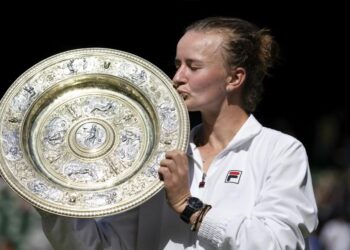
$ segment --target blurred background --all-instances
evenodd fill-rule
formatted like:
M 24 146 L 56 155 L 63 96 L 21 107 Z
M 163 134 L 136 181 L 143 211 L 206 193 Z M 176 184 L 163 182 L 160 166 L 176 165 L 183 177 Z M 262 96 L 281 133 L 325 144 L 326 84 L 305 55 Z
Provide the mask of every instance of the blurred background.
M 144 3 L 79 3 L 52 2 L 38 5 L 32 2 L 27 4 L 9 3 L 1 7 L 0 26 L 2 50 L 1 55 L 2 62 L 0 91 L 1 97 L 13 82 L 30 67 L 42 60 L 57 53 L 72 49 L 91 47 L 105 47 L 126 51 L 140 56 L 156 65 L 171 77 L 175 70 L 173 62 L 177 40 L 181 37 L 183 29 L 190 23 L 200 18 L 217 15 L 239 17 L 255 23 L 259 26 L 269 28 L 281 47 L 282 62 L 272 70 L 271 77 L 265 79 L 265 94 L 262 102 L 254 115 L 267 127 L 271 127 L 292 135 L 302 141 L 308 152 L 315 193 L 318 205 L 320 225 L 310 239 L 312 250 L 325 250 L 350 249 L 350 148 L 348 80 L 348 64 L 349 51 L 348 47 L 345 8 L 335 1 L 311 6 L 298 1 L 273 3 L 266 2 L 205 1 L 193 0 L 168 2 L 162 4 Z M 32 207 L 20 199 L 0 178 L 0 250 L 47 250 L 51 249 L 41 230 L 40 217 Z M 191 114 L 191 125 L 197 124 L 198 114 Z

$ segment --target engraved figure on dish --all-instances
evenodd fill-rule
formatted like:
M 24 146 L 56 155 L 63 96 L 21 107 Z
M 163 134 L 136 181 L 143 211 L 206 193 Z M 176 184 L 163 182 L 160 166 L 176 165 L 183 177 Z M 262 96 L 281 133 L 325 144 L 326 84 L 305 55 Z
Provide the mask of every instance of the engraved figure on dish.
M 176 115 L 174 112 L 176 111 L 174 107 L 170 106 L 169 106 L 165 103 L 163 103 L 157 107 L 161 116 L 161 120 L 163 128 L 169 132 L 171 133 L 172 132 L 177 128 L 177 120 Z
M 67 69 L 68 69 L 70 74 L 74 74 L 78 72 L 79 70 L 83 70 L 87 68 L 87 62 L 85 58 L 80 59 L 70 60 L 69 59 L 69 63 L 67 65 Z
M 7 159 L 10 160 L 14 161 L 18 160 L 22 158 L 22 153 L 19 147 L 19 136 L 18 132 L 14 131 L 9 131 L 8 133 L 4 134 L 3 133 L 3 138 L 4 144 L 3 142 L 4 148 L 4 152 Z
M 29 87 L 24 87 L 24 90 L 28 92 L 29 96 L 29 99 L 33 98 L 36 94 L 36 93 L 33 87 L 31 86 L 27 86 Z
M 129 109 L 128 109 L 123 106 L 122 106 L 119 111 L 116 115 L 113 122 L 116 126 L 120 126 L 122 127 L 127 125 L 128 124 L 134 124 L 138 122 L 138 120 L 134 113 Z M 120 111 L 121 109 L 123 112 Z
M 75 181 L 85 182 L 89 182 L 93 181 L 95 182 L 101 180 L 104 175 L 103 171 L 100 170 L 99 167 L 93 164 L 86 164 L 79 162 L 68 163 L 64 168 L 64 175 L 71 179 Z
M 15 117 L 11 117 L 7 120 L 11 123 L 18 123 L 22 121 L 20 118 Z
M 77 109 L 77 105 L 74 104 L 70 105 L 66 104 L 68 105 L 65 105 L 65 106 L 68 111 L 72 116 L 73 117 L 72 121 L 74 121 L 81 117 L 82 115 L 83 114 L 79 113 Z
M 50 162 L 48 163 L 53 163 L 60 159 L 62 156 L 62 152 L 58 150 L 51 150 L 44 152 L 44 157 Z
M 90 148 L 88 149 L 96 148 L 100 147 L 106 140 L 106 132 L 102 126 L 98 124 L 94 123 L 87 123 L 83 125 L 77 130 L 76 137 L 76 139 L 79 145 L 85 148 Z
M 91 128 L 89 128 L 91 129 L 87 131 L 88 135 L 89 136 L 85 138 L 85 142 L 92 142 L 93 145 L 94 143 L 94 142 L 98 135 L 98 131 L 95 124 L 93 124 Z
M 49 192 L 49 189 L 46 184 L 45 184 L 39 180 L 33 180 L 27 184 L 28 188 L 42 197 L 47 197 Z
M 64 141 L 64 137 L 66 133 L 67 129 L 67 122 L 61 118 L 60 117 L 56 117 L 52 119 L 46 127 L 45 129 L 44 136 L 44 141 L 49 143 L 50 145 L 54 146 L 58 144 L 62 144 Z
M 138 85 L 140 85 L 146 82 L 148 77 L 147 78 L 147 74 L 144 70 L 140 69 L 135 65 L 133 65 L 125 62 L 120 64 L 120 72 L 121 76 L 126 78 L 130 80 Z
M 17 95 L 15 96 L 13 100 L 13 104 L 10 106 L 17 112 L 21 112 L 26 111 L 28 107 L 29 107 L 37 93 L 36 92 L 33 86 L 25 86 L 21 92 Z
M 94 113 L 98 111 L 100 112 L 107 113 L 113 106 L 111 102 L 108 103 L 104 105 L 103 104 L 101 105 L 102 104 L 98 105 L 99 104 L 95 105 L 96 106 L 92 109 L 91 113 L 96 114 Z
M 129 129 L 121 132 L 120 139 L 121 143 L 118 147 L 117 152 L 120 159 L 129 161 L 134 160 L 135 160 L 136 156 L 139 151 L 141 142 L 141 138 L 140 133 L 139 131 L 133 131 Z
M 93 96 L 86 98 L 82 103 L 83 111 L 86 116 L 91 117 L 98 117 L 96 116 L 104 117 L 113 115 L 116 108 L 117 104 L 112 101 L 105 98 L 99 98 L 95 96 Z
M 90 206 L 95 207 L 102 206 L 106 204 L 110 204 L 115 203 L 121 198 L 119 197 L 118 197 L 116 192 L 113 191 L 113 192 L 101 194 L 101 193 L 94 194 L 90 194 L 85 197 L 84 198 L 85 203 L 89 205 Z

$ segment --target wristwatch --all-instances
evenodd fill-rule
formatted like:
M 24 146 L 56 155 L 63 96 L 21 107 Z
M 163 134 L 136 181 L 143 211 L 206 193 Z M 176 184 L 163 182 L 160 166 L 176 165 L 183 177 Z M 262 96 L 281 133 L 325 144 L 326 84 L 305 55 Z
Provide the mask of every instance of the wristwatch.
M 192 215 L 193 214 L 203 208 L 204 206 L 203 202 L 199 199 L 195 197 L 189 197 L 187 200 L 187 205 L 184 210 L 180 215 L 180 217 L 184 222 L 189 223 Z

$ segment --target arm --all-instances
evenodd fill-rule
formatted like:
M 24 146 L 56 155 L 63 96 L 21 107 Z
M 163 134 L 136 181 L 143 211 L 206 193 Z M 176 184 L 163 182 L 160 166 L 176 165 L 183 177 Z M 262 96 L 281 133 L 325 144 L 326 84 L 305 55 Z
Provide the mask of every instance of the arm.
M 276 144 L 271 152 L 266 152 L 265 156 L 270 157 L 267 161 L 267 167 L 260 171 L 266 171 L 262 181 L 263 183 L 255 201 L 255 204 L 248 216 L 244 215 L 236 215 L 229 217 L 221 216 L 222 211 L 215 208 L 215 204 L 205 217 L 198 233 L 199 239 L 217 247 L 225 247 L 229 249 L 243 249 L 247 250 L 266 249 L 306 249 L 306 244 L 304 238 L 317 227 L 317 209 L 314 198 L 310 172 L 307 157 L 304 147 L 297 140 L 289 141 L 290 143 Z M 256 161 L 254 164 L 259 165 Z
M 86 250 L 115 249 L 135 249 L 136 245 L 138 212 L 137 208 L 130 211 L 113 216 L 104 218 L 98 221 L 94 219 L 82 219 L 63 217 L 51 214 L 38 210 L 41 215 L 43 230 L 54 249 L 60 250 L 63 249 Z

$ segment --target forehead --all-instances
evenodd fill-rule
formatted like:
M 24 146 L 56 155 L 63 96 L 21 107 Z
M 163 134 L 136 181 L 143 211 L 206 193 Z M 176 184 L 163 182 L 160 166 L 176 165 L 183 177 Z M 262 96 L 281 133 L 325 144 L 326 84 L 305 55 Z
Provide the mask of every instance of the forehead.
M 177 51 L 178 55 L 186 54 L 187 55 L 199 55 L 208 56 L 221 55 L 221 51 L 224 40 L 222 34 L 215 32 L 191 31 L 187 31 L 179 41 L 177 47 Z

